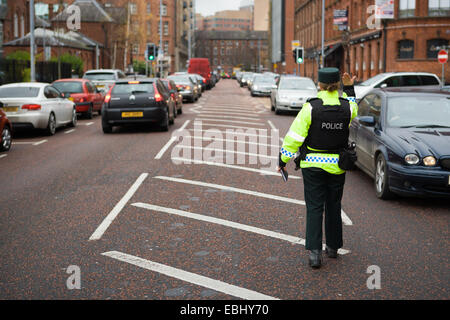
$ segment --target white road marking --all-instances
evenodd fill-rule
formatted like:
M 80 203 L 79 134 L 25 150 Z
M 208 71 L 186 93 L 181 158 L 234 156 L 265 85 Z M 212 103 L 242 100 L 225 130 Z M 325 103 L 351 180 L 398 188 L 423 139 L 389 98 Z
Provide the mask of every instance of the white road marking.
M 203 107 L 199 106 L 194 108 L 189 109 L 189 111 L 192 111 L 196 113 L 200 113 L 201 112 L 196 109 L 201 108 Z
M 230 123 L 247 124 L 261 126 L 265 126 L 265 124 L 255 122 L 251 122 L 232 120 L 226 120 L 210 118 L 196 118 L 195 120 L 207 121 L 222 122 Z
M 103 253 L 102 255 L 146 269 L 152 271 L 187 282 L 219 292 L 236 297 L 248 300 L 279 300 L 279 299 L 247 289 L 233 285 L 217 280 L 179 269 L 155 262 L 138 257 L 116 251 L 112 251 Z
M 187 120 L 183 125 L 182 127 L 177 130 L 177 131 L 181 131 L 185 129 L 186 127 L 190 122 L 190 120 Z
M 258 137 L 265 138 L 269 138 L 267 139 L 271 138 L 265 135 L 252 134 L 248 133 L 236 132 L 232 131 L 231 133 L 230 131 L 230 135 L 241 136 Z M 188 129 L 188 131 L 201 132 L 211 132 L 212 129 L 207 130 L 201 129 L 203 130 Z M 265 129 L 257 128 L 250 128 L 253 129 L 259 130 L 263 130 Z M 222 132 L 220 132 L 226 135 L 226 131 Z
M 85 123 L 84 125 L 89 126 L 95 123 L 93 122 L 87 122 L 89 123 Z
M 134 194 L 143 182 L 147 177 L 149 173 L 142 173 L 138 178 L 123 197 L 116 205 L 108 215 L 97 228 L 88 240 L 99 240 L 110 225 Z
M 160 159 L 170 146 L 176 141 L 177 141 L 177 137 L 176 136 L 172 136 L 168 142 L 163 147 L 155 157 L 155 159 Z
M 197 164 L 201 164 L 205 165 L 222 167 L 231 169 L 247 171 L 260 174 L 263 175 L 268 175 L 280 177 L 280 174 L 274 170 L 274 171 L 265 170 L 246 167 L 216 162 L 199 160 L 195 160 L 186 158 L 176 157 L 172 157 L 172 160 L 181 161 L 186 162 L 186 164 L 191 164 L 189 163 Z M 289 175 L 289 178 L 296 179 L 302 179 L 301 177 Z
M 229 115 L 229 114 L 233 115 L 252 116 L 256 116 L 255 113 L 256 112 L 240 112 L 242 111 L 237 112 L 229 110 L 230 111 L 225 110 L 207 109 L 203 109 L 201 113 L 202 114 L 224 114 Z
M 301 205 L 306 205 L 305 201 L 284 197 L 248 190 L 225 186 L 216 184 L 206 183 L 198 181 L 190 180 L 169 177 L 157 176 L 153 178 L 164 180 L 182 183 L 195 185 L 214 188 L 224 190 L 236 192 L 259 197 L 291 203 Z M 341 211 L 341 216 L 342 220 L 345 225 L 353 225 L 352 221 L 348 217 L 342 209 Z
M 0 158 L 3 158 L 7 156 L 7 154 L 2 154 L 1 156 L 0 154 Z
M 270 120 L 266 121 L 269 123 L 270 127 L 274 130 L 278 130 Z
M 199 147 L 190 146 L 182 145 L 176 145 L 173 149 L 180 148 L 186 148 L 196 150 L 201 150 L 212 151 L 221 152 L 225 154 L 231 153 L 235 154 L 239 154 L 247 156 L 260 157 L 271 159 L 277 159 L 280 157 L 278 156 L 271 156 L 260 154 L 250 153 L 232 150 L 229 150 L 217 148 Z
M 262 128 L 248 127 L 239 126 L 227 125 L 214 124 L 208 123 L 203 123 L 202 121 L 202 125 L 204 126 L 221 127 L 228 128 L 245 129 L 260 129 Z
M 66 131 L 63 133 L 67 134 L 71 133 L 75 131 L 75 129 L 71 129 L 71 130 Z
M 22 145 L 33 144 L 36 142 L 29 142 L 21 141 L 19 142 L 12 142 L 13 145 Z
M 198 118 L 203 117 L 213 117 L 225 119 L 237 119 L 255 121 L 260 121 L 261 119 L 262 118 L 247 117 L 233 116 L 221 115 L 215 114 L 217 115 L 210 115 L 206 113 L 202 113 L 197 116 Z
M 211 141 L 228 142 L 239 143 L 243 143 L 251 145 L 265 146 L 269 147 L 273 147 L 280 148 L 280 145 L 275 145 L 260 143 L 256 143 L 245 140 L 236 140 L 224 139 L 207 137 L 199 136 L 194 136 L 191 138 L 195 139 L 199 139 L 205 141 Z M 253 135 L 256 136 L 258 135 Z
M 138 207 L 149 210 L 171 214 L 197 220 L 229 227 L 236 229 L 254 233 L 268 237 L 274 238 L 285 241 L 295 244 L 305 245 L 305 239 L 272 231 L 251 226 L 226 220 L 209 216 L 193 213 L 176 209 L 168 208 L 149 204 L 141 203 L 134 203 L 131 205 Z M 339 249 L 338 252 L 340 254 L 346 254 L 351 251 L 344 249 Z M 325 249 L 325 244 L 323 244 L 323 249 Z
M 35 146 L 48 142 L 48 140 L 44 139 L 46 140 L 42 140 L 38 142 L 32 144 Z

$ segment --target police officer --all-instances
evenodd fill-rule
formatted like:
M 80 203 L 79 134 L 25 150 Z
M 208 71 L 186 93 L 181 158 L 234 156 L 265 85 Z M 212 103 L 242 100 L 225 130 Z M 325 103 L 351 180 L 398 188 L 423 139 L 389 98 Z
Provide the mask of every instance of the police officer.
M 355 78 L 346 73 L 341 77 L 344 88 L 341 98 L 339 92 L 341 78 L 338 68 L 321 68 L 318 77 L 320 90 L 317 97 L 309 100 L 305 103 L 292 124 L 284 140 L 280 154 L 278 171 L 285 170 L 286 165 L 299 149 L 303 159 L 300 163 L 304 184 L 304 194 L 307 212 L 306 233 L 306 249 L 310 251 L 309 265 L 314 268 L 320 268 L 322 261 L 322 229 L 323 211 L 325 211 L 325 222 L 326 252 L 329 258 L 337 258 L 337 250 L 343 246 L 341 211 L 341 202 L 345 180 L 345 171 L 339 167 L 339 151 L 348 146 L 349 126 L 352 119 L 357 116 L 358 107 L 355 101 L 355 95 L 353 85 Z

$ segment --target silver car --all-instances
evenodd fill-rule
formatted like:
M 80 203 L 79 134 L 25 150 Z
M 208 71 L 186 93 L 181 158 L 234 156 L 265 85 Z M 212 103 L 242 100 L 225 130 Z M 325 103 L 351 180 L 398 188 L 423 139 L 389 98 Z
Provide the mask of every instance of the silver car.
M 273 89 L 271 93 L 271 108 L 276 114 L 280 114 L 283 111 L 299 111 L 309 98 L 316 97 L 318 92 L 317 88 L 312 79 L 306 77 L 288 76 L 281 76 L 278 85 L 277 89 Z
M 274 77 L 269 75 L 259 75 L 254 78 L 252 87 L 251 88 L 251 96 L 270 96 L 271 94 L 272 89 L 276 88 L 276 81 Z
M 89 70 L 84 73 L 83 78 L 91 80 L 100 92 L 101 91 L 108 92 L 109 90 L 116 81 L 120 79 L 126 78 L 126 76 L 121 70 L 115 69 L 92 69 L 94 70 Z
M 357 102 L 358 101 L 373 89 L 378 88 L 408 87 L 438 89 L 442 87 L 441 81 L 435 74 L 420 72 L 392 72 L 388 73 L 382 73 L 370 78 L 367 80 L 354 87 Z
M 74 127 L 77 125 L 77 116 L 75 103 L 65 98 L 63 94 L 54 87 L 47 83 L 28 82 L 26 83 L 16 83 L 0 86 L 0 99 L 4 105 L 3 109 L 14 128 L 28 128 L 45 129 L 48 135 L 54 135 L 57 127 L 68 125 Z

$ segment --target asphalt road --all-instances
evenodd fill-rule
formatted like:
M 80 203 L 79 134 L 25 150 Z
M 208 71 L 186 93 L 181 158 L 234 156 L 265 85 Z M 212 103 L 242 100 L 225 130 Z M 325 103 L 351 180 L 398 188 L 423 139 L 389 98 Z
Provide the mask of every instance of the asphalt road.
M 290 178 L 286 184 L 274 170 L 281 139 L 288 130 L 295 115 L 277 115 L 270 111 L 269 98 L 252 98 L 246 88 L 241 88 L 233 80 L 223 80 L 194 104 L 186 104 L 168 133 L 152 128 L 116 128 L 112 135 L 102 134 L 100 116 L 90 120 L 80 120 L 74 131 L 63 127 L 51 138 L 35 132 L 16 133 L 11 152 L 0 154 L 0 299 L 187 299 L 191 300 L 278 299 L 449 299 L 449 251 L 450 206 L 445 200 L 400 198 L 386 202 L 376 198 L 372 180 L 361 171 L 347 172 L 343 203 L 344 246 L 337 260 L 324 258 L 322 269 L 312 271 L 307 262 L 308 253 L 304 247 L 306 214 L 301 173 L 293 170 L 293 163 L 288 165 Z M 263 128 L 271 138 L 236 144 L 226 134 L 226 129 L 255 135 Z M 376 265 L 380 273 L 380 289 L 369 289 L 367 283 L 372 274 L 366 271 Z M 228 144 L 234 151 L 225 154 L 216 150 Z M 80 289 L 67 278 L 75 279 L 79 269 Z M 279 129 L 279 137 L 273 129 Z

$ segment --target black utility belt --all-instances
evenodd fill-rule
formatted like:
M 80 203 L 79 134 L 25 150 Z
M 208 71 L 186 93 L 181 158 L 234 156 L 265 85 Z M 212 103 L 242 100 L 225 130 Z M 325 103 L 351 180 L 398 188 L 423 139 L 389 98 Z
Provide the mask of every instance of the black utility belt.
M 305 146 L 299 147 L 299 154 L 294 160 L 296 165 L 295 170 L 299 170 L 301 161 L 306 159 L 307 154 L 312 153 L 318 153 L 335 154 L 339 155 L 339 159 L 338 164 L 339 168 L 343 170 L 350 170 L 354 169 L 357 158 L 355 149 L 355 145 L 351 145 L 351 146 L 337 150 L 332 150 L 316 151 L 310 150 Z

